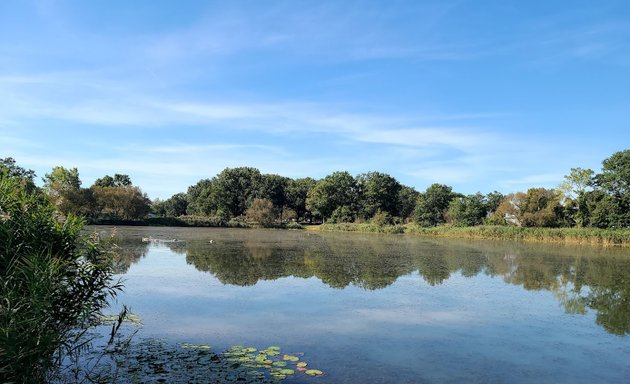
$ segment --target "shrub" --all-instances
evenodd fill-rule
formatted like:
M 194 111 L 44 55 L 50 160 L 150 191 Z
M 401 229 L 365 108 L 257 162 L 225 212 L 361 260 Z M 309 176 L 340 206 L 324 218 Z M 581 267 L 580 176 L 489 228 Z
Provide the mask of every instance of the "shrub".
M 354 222 L 356 217 L 353 212 L 348 206 L 342 206 L 337 208 L 333 211 L 329 220 L 332 223 L 349 223 Z
M 392 216 L 388 213 L 384 211 L 379 210 L 372 218 L 370 221 L 373 224 L 380 226 L 389 225 L 393 224 L 394 220 Z
M 103 308 L 121 286 L 111 282 L 112 272 L 109 256 L 100 245 L 97 237 L 84 237 L 80 235 L 83 225 L 81 220 L 70 214 L 63 223 L 57 220 L 54 208 L 38 190 L 24 188 L 22 181 L 3 172 L 0 177 L 0 282 L 0 382 L 39 383 L 49 381 L 63 360 L 77 346 L 72 342 L 82 335 L 84 330 L 98 322 Z
M 246 211 L 246 218 L 264 227 L 271 227 L 274 223 L 277 216 L 277 213 L 273 206 L 272 200 L 264 199 L 254 199 L 251 205 Z

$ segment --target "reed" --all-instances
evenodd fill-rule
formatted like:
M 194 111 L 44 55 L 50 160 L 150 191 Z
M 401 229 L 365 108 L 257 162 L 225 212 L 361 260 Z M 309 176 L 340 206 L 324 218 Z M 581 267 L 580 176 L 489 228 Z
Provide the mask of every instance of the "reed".
M 111 255 L 105 252 L 96 236 L 86 237 L 80 235 L 84 223 L 78 218 L 69 215 L 63 222 L 58 220 L 54 209 L 42 194 L 34 190 L 26 190 L 20 178 L 10 177 L 3 173 L 0 178 L 0 382 L 19 383 L 38 383 L 49 382 L 58 371 L 65 357 L 79 347 L 75 342 L 85 335 L 85 330 L 99 321 L 102 309 L 106 306 L 109 299 L 120 289 L 120 285 L 112 282 Z
M 413 235 L 449 238 L 480 239 L 507 240 L 522 241 L 593 245 L 605 246 L 630 247 L 630 229 L 568 228 L 537 228 L 506 226 L 480 226 L 466 227 L 450 226 L 424 227 L 413 224 L 399 225 L 387 225 L 343 223 L 339 224 L 322 224 L 319 229 L 323 231 L 339 231 L 373 233 L 403 233 Z

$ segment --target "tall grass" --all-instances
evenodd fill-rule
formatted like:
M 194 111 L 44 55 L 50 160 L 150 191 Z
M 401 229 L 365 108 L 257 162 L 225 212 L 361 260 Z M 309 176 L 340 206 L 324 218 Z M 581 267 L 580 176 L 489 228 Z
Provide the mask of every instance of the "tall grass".
M 371 223 L 337 223 L 335 224 L 323 224 L 319 226 L 319 230 L 326 231 L 339 231 L 356 232 L 379 233 L 384 233 L 397 234 L 404 233 L 405 229 L 404 225 L 379 225 Z
M 510 240 L 521 241 L 599 245 L 604 246 L 617 246 L 630 247 L 630 229 L 567 228 L 530 228 L 510 226 L 482 226 L 464 227 L 448 226 L 424 227 L 413 224 L 401 225 L 384 225 L 344 223 L 342 224 L 325 224 L 320 226 L 320 230 L 329 231 L 367 232 L 378 233 L 402 233 L 434 237 L 478 239 Z
M 108 300 L 121 287 L 111 281 L 112 274 L 110 256 L 101 246 L 97 237 L 81 237 L 82 220 L 71 216 L 62 222 L 57 219 L 54 209 L 42 194 L 24 189 L 22 179 L 0 175 L 0 382 L 17 383 L 43 383 L 51 380 L 64 357 L 76 347 L 75 341 L 80 338 L 88 327 L 97 323 Z

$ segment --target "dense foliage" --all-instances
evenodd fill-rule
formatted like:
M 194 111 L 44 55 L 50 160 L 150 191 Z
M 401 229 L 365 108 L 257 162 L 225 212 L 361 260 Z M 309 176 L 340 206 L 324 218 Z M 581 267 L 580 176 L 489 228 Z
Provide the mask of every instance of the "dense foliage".
M 589 169 L 573 168 L 557 189 L 535 188 L 506 195 L 494 191 L 485 195 L 480 192 L 466 196 L 453 191 L 451 186 L 436 183 L 421 192 L 399 183 L 395 178 L 381 172 L 370 172 L 354 177 L 347 172 L 334 172 L 320 180 L 309 179 L 289 179 L 274 175 L 265 175 L 252 168 L 226 169 L 215 178 L 203 180 L 188 189 L 186 214 L 192 215 L 219 216 L 229 218 L 242 215 L 256 198 L 270 200 L 276 213 L 275 222 L 293 218 L 299 221 L 318 220 L 331 223 L 368 222 L 378 225 L 414 222 L 418 225 L 427 227 L 448 224 L 459 226 L 475 226 L 483 224 L 506 225 L 529 227 L 568 227 L 625 228 L 630 227 L 630 151 L 626 150 L 614 154 L 603 162 L 602 172 L 598 174 Z M 180 193 L 163 203 L 168 205 L 184 199 Z
M 353 176 L 345 171 L 334 172 L 319 180 L 308 178 L 293 179 L 273 174 L 262 174 L 258 169 L 250 167 L 226 168 L 215 177 L 201 180 L 188 188 L 187 193 L 177 193 L 168 199 L 151 201 L 131 181 L 128 175 L 117 174 L 97 179 L 90 188 L 81 188 L 78 170 L 56 167 L 44 177 L 44 190 L 62 215 L 73 213 L 103 222 L 145 220 L 149 213 L 161 217 L 201 217 L 206 222 L 250 221 L 254 224 L 272 226 L 294 221 L 299 222 L 397 224 L 413 222 L 420 226 L 428 227 L 449 224 L 454 226 L 509 225 L 528 227 L 567 227 L 626 228 L 630 226 L 630 149 L 616 153 L 603 161 L 602 172 L 597 174 L 591 169 L 573 168 L 557 189 L 533 187 L 524 192 L 517 192 L 504 195 L 496 191 L 486 194 L 478 193 L 466 195 L 455 192 L 451 186 L 436 183 L 421 192 L 402 184 L 390 175 L 379 172 L 370 172 Z M 6 169 L 19 173 L 13 159 L 0 159 Z M 263 208 L 259 200 L 265 200 L 264 207 L 271 203 L 271 208 Z M 265 220 L 260 220 L 259 214 L 265 210 Z
M 85 238 L 79 235 L 83 225 L 80 219 L 70 214 L 61 221 L 54 207 L 45 195 L 33 187 L 34 172 L 20 170 L 11 162 L 5 159 L 0 165 L 0 310 L 0 382 L 27 383 L 48 382 L 65 357 L 77 347 L 74 341 L 81 337 L 83 331 L 100 319 L 100 311 L 119 287 L 111 282 L 112 271 L 110 260 L 95 238 Z M 62 180 L 51 177 L 51 185 Z

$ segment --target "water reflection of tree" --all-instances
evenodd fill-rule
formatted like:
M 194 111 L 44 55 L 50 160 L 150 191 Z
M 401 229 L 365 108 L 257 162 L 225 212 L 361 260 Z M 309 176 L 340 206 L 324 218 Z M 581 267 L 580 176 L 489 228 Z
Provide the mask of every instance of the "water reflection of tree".
M 116 245 L 113 269 L 115 274 L 123 274 L 127 272 L 130 266 L 146 256 L 148 252 L 148 244 L 142 243 L 141 241 L 129 239 L 123 240 L 119 239 L 115 241 Z
M 605 253 L 591 248 L 570 248 L 485 242 L 453 242 L 423 241 L 403 236 L 370 236 L 338 234 L 315 235 L 308 233 L 293 234 L 251 231 L 242 231 L 227 235 L 221 240 L 213 243 L 193 238 L 184 243 L 168 244 L 169 248 L 179 253 L 185 253 L 187 262 L 199 270 L 211 273 L 223 283 L 244 286 L 253 285 L 262 280 L 272 280 L 289 276 L 305 278 L 316 277 L 331 287 L 340 289 L 352 285 L 370 290 L 381 289 L 393 284 L 399 277 L 416 271 L 430 285 L 441 285 L 455 272 L 467 277 L 483 274 L 502 277 L 509 284 L 519 285 L 528 290 L 546 290 L 551 292 L 568 313 L 584 314 L 588 309 L 596 311 L 597 323 L 610 332 L 616 334 L 630 334 L 630 259 L 621 252 L 608 252 L 604 255 L 594 255 L 589 253 Z M 147 247 L 136 243 L 123 246 L 128 249 L 123 260 L 134 261 L 146 254 Z M 121 263 L 126 271 L 128 263 Z
M 516 254 L 515 263 L 517 267 L 502 275 L 507 283 L 520 285 L 529 290 L 550 290 L 560 302 L 568 313 L 584 314 L 590 308 L 596 312 L 596 322 L 611 333 L 622 335 L 630 333 L 630 259 L 613 255 L 592 256 L 588 255 L 574 255 L 566 256 L 538 251 L 523 251 Z M 492 256 L 489 262 L 495 263 L 495 267 L 503 261 L 498 258 Z M 589 252 L 588 248 L 581 251 Z

